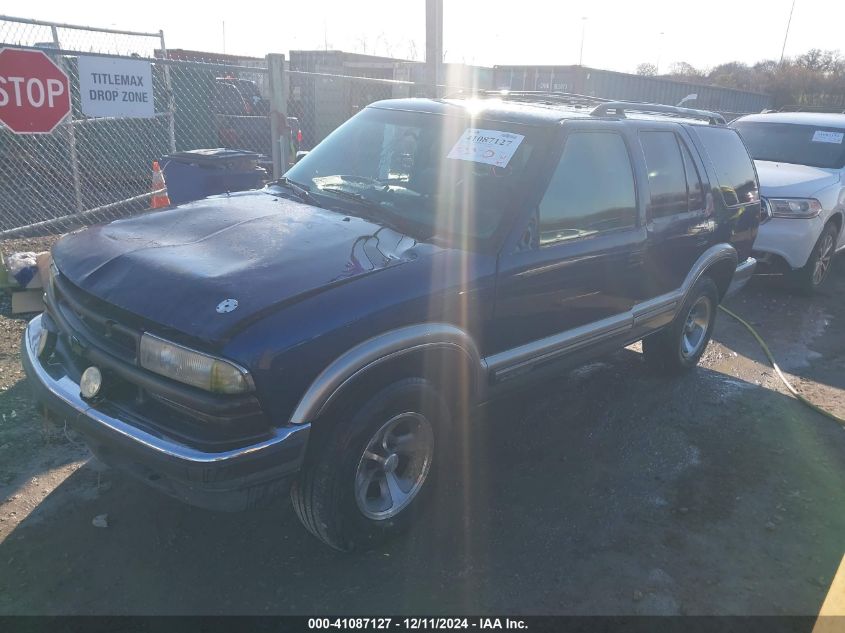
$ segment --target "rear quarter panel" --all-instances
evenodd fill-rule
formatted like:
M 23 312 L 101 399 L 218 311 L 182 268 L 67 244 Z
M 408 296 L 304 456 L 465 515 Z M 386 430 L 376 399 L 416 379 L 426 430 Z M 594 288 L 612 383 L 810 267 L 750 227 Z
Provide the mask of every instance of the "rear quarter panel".
M 713 201 L 715 227 L 713 243 L 726 242 L 731 244 L 737 251 L 739 261 L 743 261 L 750 256 L 759 225 L 761 210 L 761 205 L 758 194 L 757 201 L 729 206 L 722 193 L 714 161 L 720 158 L 709 154 L 696 131 L 699 126 L 690 125 L 687 129 L 690 137 L 704 164 L 710 189 L 709 193 Z M 746 149 L 746 157 L 753 171 L 759 193 L 759 179 L 753 162 Z M 732 130 L 741 139 L 738 134 Z

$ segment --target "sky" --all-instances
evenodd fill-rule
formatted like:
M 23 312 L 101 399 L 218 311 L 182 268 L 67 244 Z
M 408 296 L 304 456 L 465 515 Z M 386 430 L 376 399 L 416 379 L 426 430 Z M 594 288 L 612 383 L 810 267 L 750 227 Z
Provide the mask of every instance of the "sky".
M 779 58 L 792 0 L 708 0 L 704 2 L 657 0 L 634 2 L 627 0 L 603 0 L 599 2 L 545 2 L 541 0 L 444 0 L 444 61 L 492 66 L 496 64 L 578 64 L 583 36 L 583 65 L 632 73 L 640 62 L 653 63 L 663 72 L 674 62 L 685 61 L 701 69 L 736 60 L 748 63 Z M 3 13 L 15 16 L 95 26 L 147 31 L 164 30 L 168 48 L 184 48 L 223 52 L 229 53 L 255 56 L 298 49 L 334 49 L 423 60 L 425 47 L 425 0 L 319 0 L 240 3 L 220 0 L 154 2 L 111 0 L 78 0 L 73 2 L 50 0 L 7 1 Z M 841 0 L 796 0 L 785 55 L 800 54 L 811 48 L 844 49 L 845 2 Z

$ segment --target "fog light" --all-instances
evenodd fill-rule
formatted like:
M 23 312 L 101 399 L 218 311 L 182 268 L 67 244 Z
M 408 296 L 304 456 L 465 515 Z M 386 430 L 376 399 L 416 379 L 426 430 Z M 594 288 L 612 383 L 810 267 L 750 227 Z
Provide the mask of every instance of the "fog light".
M 94 398 L 100 391 L 102 384 L 102 375 L 100 370 L 94 366 L 86 368 L 81 377 L 80 384 L 80 389 L 82 397 L 88 399 Z

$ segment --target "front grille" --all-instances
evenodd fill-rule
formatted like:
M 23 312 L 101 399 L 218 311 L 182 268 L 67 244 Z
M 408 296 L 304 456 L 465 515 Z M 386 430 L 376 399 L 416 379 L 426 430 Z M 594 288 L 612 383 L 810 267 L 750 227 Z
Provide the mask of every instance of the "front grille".
M 126 326 L 107 316 L 108 312 L 103 302 L 76 288 L 58 274 L 53 280 L 53 291 L 54 307 L 69 324 L 74 331 L 79 333 L 93 345 L 123 361 L 131 364 L 136 365 L 141 332 Z
M 142 335 L 146 328 L 143 320 L 86 292 L 59 274 L 55 274 L 47 290 L 47 308 L 58 329 L 63 352 L 79 370 L 91 364 L 99 366 L 105 375 L 104 400 L 96 406 L 117 407 L 126 419 L 136 418 L 149 428 L 192 445 L 236 446 L 267 434 L 267 420 L 254 393 L 235 396 L 212 394 L 175 382 L 142 369 L 138 361 L 138 352 Z
M 144 326 L 138 317 L 134 317 L 76 287 L 60 274 L 56 274 L 48 288 L 47 307 L 59 331 L 60 343 L 57 347 L 79 370 L 91 364 L 99 366 L 105 375 L 103 399 L 95 406 L 115 409 L 121 419 L 134 420 L 150 432 L 162 434 L 194 446 L 234 447 L 265 437 L 267 433 L 267 421 L 254 394 L 234 396 L 210 394 L 154 374 L 141 368 L 138 361 L 138 351 Z

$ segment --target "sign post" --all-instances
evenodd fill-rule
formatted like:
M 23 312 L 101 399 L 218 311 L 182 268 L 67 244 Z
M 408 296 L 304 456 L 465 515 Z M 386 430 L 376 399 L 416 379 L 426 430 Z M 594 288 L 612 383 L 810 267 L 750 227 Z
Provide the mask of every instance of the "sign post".
M 0 121 L 16 134 L 50 134 L 70 112 L 71 106 L 69 83 L 67 76 L 43 51 L 7 48 L 2 48 L 0 52 Z
M 83 204 L 79 160 L 76 143 L 76 139 L 73 115 L 72 110 L 67 125 L 67 133 L 74 193 L 75 208 L 77 213 L 83 212 Z M 53 39 L 53 43 L 56 49 L 61 49 L 57 27 L 53 24 L 51 31 Z M 59 67 L 67 73 L 67 61 L 65 57 L 59 55 Z
M 273 178 L 278 179 L 287 171 L 289 158 L 287 154 L 289 145 L 290 131 L 287 124 L 287 90 L 286 80 L 287 74 L 284 70 L 285 56 L 280 54 L 268 54 L 266 57 L 269 76 L 270 94 L 270 105 L 271 151 L 273 163 Z

